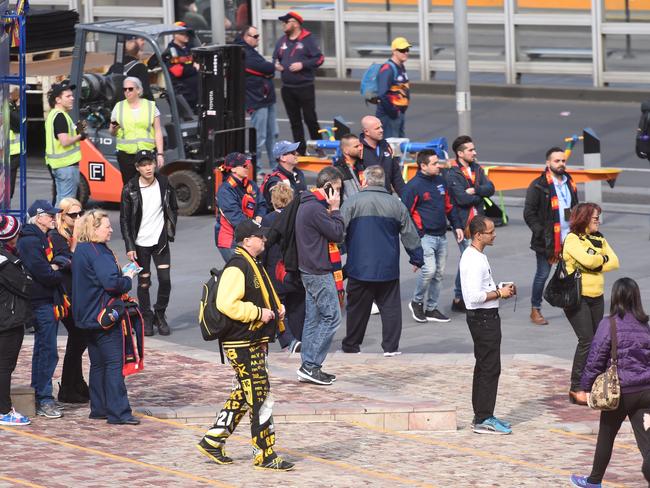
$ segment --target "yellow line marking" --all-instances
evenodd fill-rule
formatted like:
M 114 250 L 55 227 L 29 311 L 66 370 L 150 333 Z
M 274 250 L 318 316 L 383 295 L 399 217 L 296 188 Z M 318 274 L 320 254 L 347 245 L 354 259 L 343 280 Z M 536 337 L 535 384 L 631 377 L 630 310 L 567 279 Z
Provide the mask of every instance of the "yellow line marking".
M 23 480 L 9 477 L 0 475 L 0 480 L 3 480 L 18 484 L 24 486 L 26 486 L 34 488 L 48 488 L 43 485 L 41 485 L 33 483 Z
M 406 478 L 396 475 L 371 470 L 341 461 L 335 461 L 307 454 L 301 451 L 285 448 L 275 448 L 279 452 L 289 454 L 296 457 L 306 459 L 320 463 L 338 467 L 350 471 L 369 476 L 369 477 L 398 482 L 404 484 L 428 488 L 436 488 L 434 485 L 416 480 Z M 188 430 L 204 433 L 205 429 L 167 419 L 162 419 L 140 414 L 136 414 L 136 416 L 153 421 L 178 427 Z M 250 440 L 242 436 L 234 434 L 229 438 L 241 443 L 250 443 Z
M 544 465 L 521 460 L 507 456 L 494 453 L 473 448 L 466 447 L 446 442 L 423 437 L 418 435 L 405 433 L 376 427 L 371 425 L 360 422 L 351 421 L 350 424 L 376 432 L 388 434 L 394 437 L 398 437 L 414 441 L 419 443 L 426 444 L 466 453 L 471 455 L 488 459 L 492 461 L 496 460 L 545 472 L 556 475 L 569 476 L 573 473 L 566 470 L 548 467 Z M 624 484 L 610 483 L 606 485 L 618 488 L 626 488 Z
M 68 442 L 31 433 L 18 431 L 1 425 L 0 429 L 5 430 L 11 433 L 49 443 L 60 445 L 68 448 L 90 453 L 118 461 L 128 463 L 191 480 L 225 488 L 234 488 L 233 485 L 230 485 L 196 475 L 156 465 L 109 453 L 95 449 L 81 446 Z
M 550 432 L 576 438 L 588 440 L 592 442 L 596 442 L 598 436 L 594 435 L 581 434 L 570 432 L 565 431 L 558 429 L 549 429 Z M 615 442 L 615 447 L 629 450 L 638 451 L 638 447 L 634 445 L 619 442 Z

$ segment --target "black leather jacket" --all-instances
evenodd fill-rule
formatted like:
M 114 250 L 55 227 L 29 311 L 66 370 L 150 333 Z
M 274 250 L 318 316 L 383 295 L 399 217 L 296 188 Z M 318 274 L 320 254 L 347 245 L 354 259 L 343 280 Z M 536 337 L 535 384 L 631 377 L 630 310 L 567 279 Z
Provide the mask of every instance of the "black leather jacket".
M 142 216 L 142 196 L 139 184 L 139 175 L 136 175 L 123 187 L 120 208 L 120 225 L 122 234 L 127 252 L 135 250 L 135 243 L 140 227 Z M 174 242 L 178 208 L 174 187 L 170 186 L 166 176 L 159 174 L 154 175 L 158 181 L 161 193 L 166 235 L 168 242 Z

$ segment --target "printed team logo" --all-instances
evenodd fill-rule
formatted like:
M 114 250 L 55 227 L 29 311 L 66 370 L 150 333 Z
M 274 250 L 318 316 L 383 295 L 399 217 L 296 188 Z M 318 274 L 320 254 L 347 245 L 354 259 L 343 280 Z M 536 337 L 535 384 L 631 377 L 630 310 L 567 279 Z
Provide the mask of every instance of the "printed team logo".
M 429 192 L 425 192 L 423 195 L 423 200 L 426 201 L 431 200 L 431 194 Z
M 303 43 L 299 42 L 296 45 L 296 49 L 303 49 L 304 47 Z
M 88 173 L 90 181 L 105 181 L 105 167 L 103 162 L 89 162 L 89 169 Z
M 445 195 L 445 189 L 443 185 L 437 185 L 437 188 L 439 192 L 441 195 Z

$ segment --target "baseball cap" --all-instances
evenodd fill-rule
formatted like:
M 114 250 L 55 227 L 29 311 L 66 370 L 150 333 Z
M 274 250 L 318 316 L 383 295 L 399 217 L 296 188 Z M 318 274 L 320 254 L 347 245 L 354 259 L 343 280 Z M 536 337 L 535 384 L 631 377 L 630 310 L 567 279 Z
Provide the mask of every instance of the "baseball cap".
M 269 231 L 269 227 L 262 227 L 260 224 L 253 220 L 248 219 L 241 222 L 236 226 L 235 233 L 235 242 L 242 242 L 244 238 L 255 236 L 265 237 Z
M 273 155 L 274 159 L 278 159 L 282 156 L 289 153 L 297 150 L 300 144 L 299 142 L 293 143 L 289 141 L 284 140 L 276 142 L 273 148 Z
M 228 154 L 225 158 L 224 165 L 227 169 L 231 169 L 237 167 L 243 167 L 247 166 L 251 162 L 250 158 L 246 155 L 242 153 L 237 152 L 233 152 Z
M 9 241 L 16 237 L 20 231 L 21 225 L 18 219 L 13 216 L 7 215 L 5 216 L 0 216 L 0 241 Z
M 65 90 L 76 90 L 76 85 L 70 83 L 70 80 L 66 79 L 59 83 L 52 84 L 50 89 L 48 93 L 48 98 L 54 99 L 62 94 Z
M 33 217 L 43 214 L 47 214 L 54 215 L 61 212 L 62 210 L 51 205 L 51 203 L 46 200 L 39 200 L 34 201 L 28 210 L 28 216 Z
M 394 39 L 393 40 L 391 44 L 391 50 L 395 50 L 404 49 L 412 47 L 412 45 L 408 42 L 406 38 L 402 37 L 398 37 Z
M 183 31 L 175 31 L 174 34 L 180 34 L 189 35 L 191 29 L 188 28 L 186 23 L 183 21 L 177 21 L 173 23 L 175 26 L 185 28 L 185 30 Z
M 156 160 L 156 156 L 152 151 L 146 150 L 141 150 L 137 151 L 134 157 L 134 163 L 137 167 L 141 162 L 148 161 L 155 162 Z
M 292 18 L 299 22 L 301 25 L 304 21 L 303 17 L 294 11 L 289 11 L 289 12 L 282 16 L 278 17 L 279 20 L 285 22 L 291 19 Z

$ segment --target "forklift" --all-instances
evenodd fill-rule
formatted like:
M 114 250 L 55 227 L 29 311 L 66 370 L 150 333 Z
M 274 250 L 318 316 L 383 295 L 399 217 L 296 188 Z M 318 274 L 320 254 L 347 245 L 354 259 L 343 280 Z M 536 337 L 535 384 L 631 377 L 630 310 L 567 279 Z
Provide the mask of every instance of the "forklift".
M 164 63 L 162 54 L 172 34 L 187 29 L 176 25 L 155 25 L 133 20 L 112 20 L 77 25 L 70 80 L 77 88 L 72 117 L 86 123 L 88 138 L 81 143 L 82 158 L 80 165 L 79 199 L 84 204 L 90 199 L 103 202 L 120 202 L 123 184 L 116 157 L 115 138 L 109 132 L 110 116 L 114 105 L 123 98 L 124 43 L 129 39 L 138 38 L 145 40 L 143 52 L 150 56 L 146 62 L 153 99 L 159 111 L 164 139 L 164 166 L 159 170 L 165 174 L 176 191 L 180 215 L 189 215 L 214 210 L 216 192 L 222 180 L 220 168 L 226 155 L 234 151 L 250 154 L 252 162 L 252 178 L 256 164 L 256 136 L 254 128 L 245 128 L 245 65 L 243 48 L 234 45 L 200 46 L 192 49 L 199 73 L 199 101 L 195 113 L 181 94 L 175 92 L 170 74 Z M 95 66 L 98 56 L 112 67 L 104 74 L 83 69 L 91 56 Z

